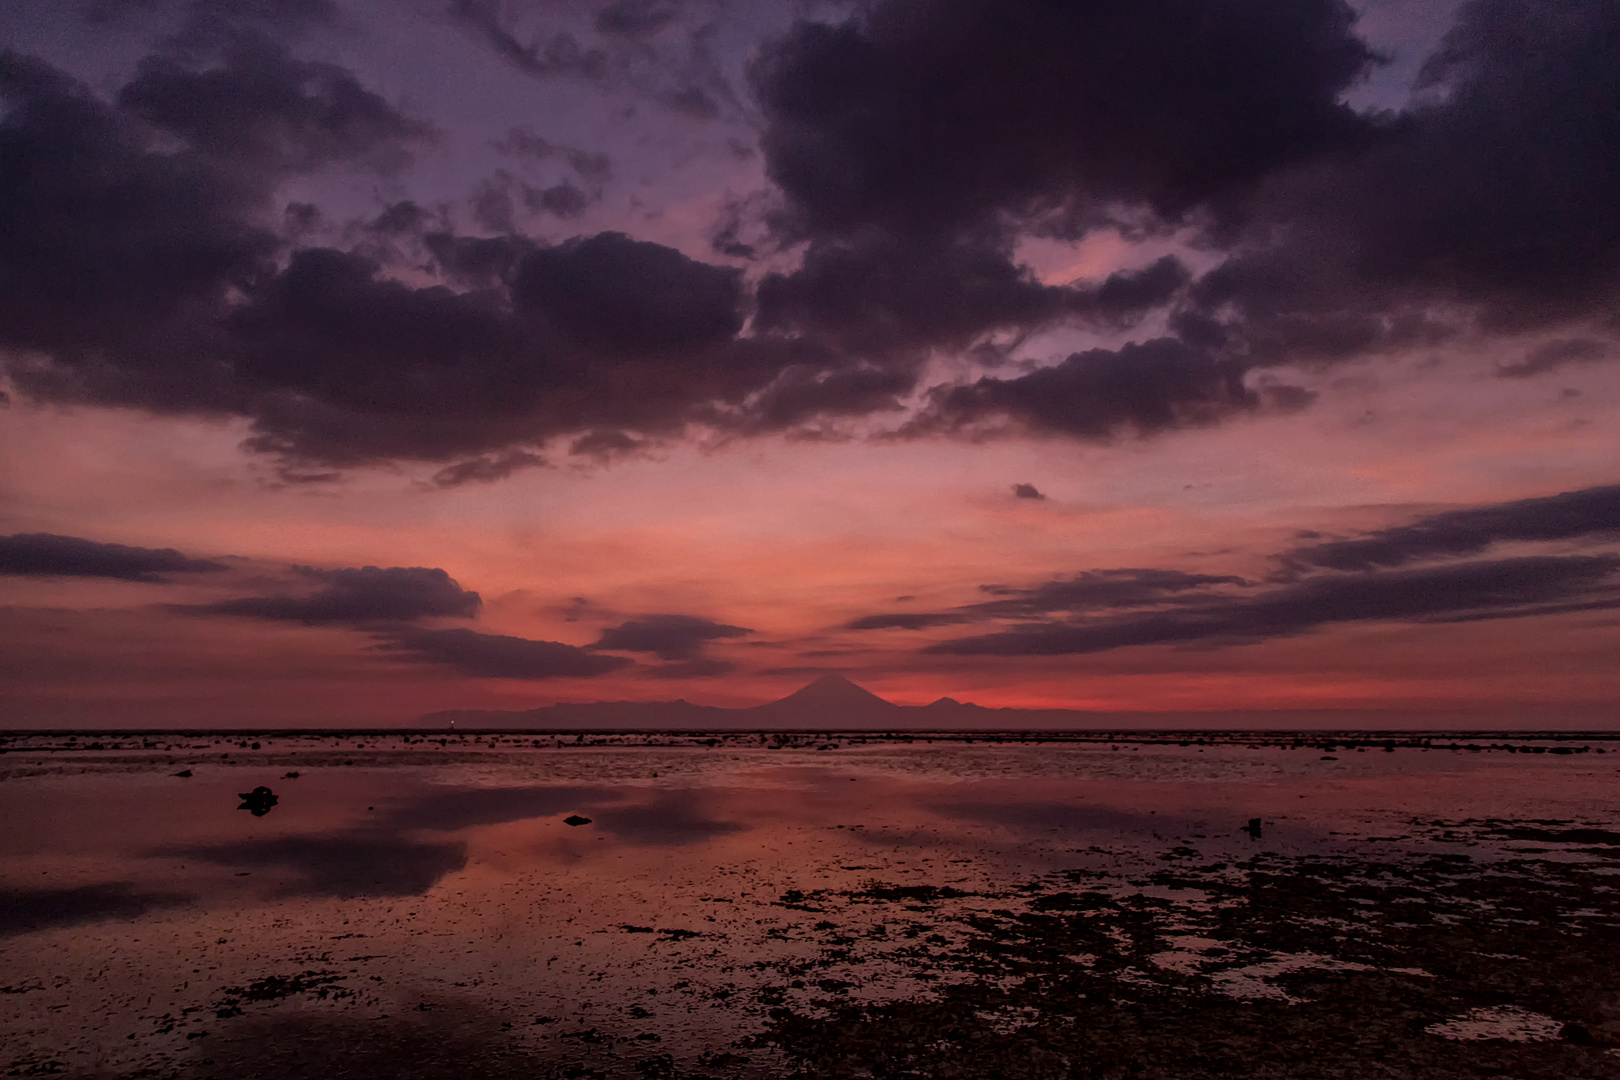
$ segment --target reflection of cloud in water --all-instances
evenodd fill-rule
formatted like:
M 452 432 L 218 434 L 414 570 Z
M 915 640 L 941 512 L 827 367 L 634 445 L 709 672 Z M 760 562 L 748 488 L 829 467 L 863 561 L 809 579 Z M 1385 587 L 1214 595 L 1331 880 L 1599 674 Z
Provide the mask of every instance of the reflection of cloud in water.
M 1027 831 L 1074 830 L 1095 830 L 1147 832 L 1173 825 L 1173 819 L 1163 815 L 1152 816 L 1105 807 L 1065 802 L 1017 800 L 999 801 L 976 799 L 960 801 L 937 800 L 929 803 L 929 810 L 953 819 L 1009 826 Z
M 190 902 L 190 897 L 178 894 L 137 892 L 131 882 L 113 882 L 62 889 L 0 889 L 0 937 L 18 935 L 52 927 L 77 925 L 112 918 L 134 918 L 156 909 L 180 906 Z
M 661 792 L 652 803 L 598 809 L 595 815 L 598 826 L 614 834 L 618 839 L 634 844 L 653 846 L 677 846 L 695 843 L 717 836 L 742 831 L 747 827 L 740 823 L 708 818 L 696 805 L 699 793 L 691 790 Z
M 611 793 L 602 788 L 544 785 L 518 787 L 450 789 L 416 797 L 391 807 L 383 819 L 387 826 L 396 830 L 419 829 L 451 831 L 472 826 L 494 824 L 548 816 L 576 808 L 594 800 L 611 799 Z
M 157 854 L 178 855 L 236 868 L 286 868 L 300 873 L 303 879 L 283 891 L 289 895 L 330 896 L 403 896 L 424 894 L 447 874 L 461 870 L 468 861 L 467 843 L 460 840 L 424 840 L 411 835 L 421 829 L 442 832 L 555 816 L 566 810 L 586 809 L 598 826 L 622 841 L 637 845 L 668 846 L 689 844 L 741 830 L 744 825 L 708 818 L 695 807 L 697 792 L 665 792 L 644 804 L 615 804 L 621 794 L 598 787 L 537 785 L 520 787 L 447 789 L 400 800 L 365 828 L 320 835 L 305 835 L 168 850 Z
M 467 860 L 466 845 L 461 842 L 423 842 L 401 837 L 390 832 L 368 830 L 321 836 L 300 836 L 171 850 L 164 854 L 187 856 L 230 867 L 283 867 L 301 871 L 305 880 L 285 891 L 293 895 L 336 896 L 402 896 L 423 894 L 443 877 L 464 867 Z

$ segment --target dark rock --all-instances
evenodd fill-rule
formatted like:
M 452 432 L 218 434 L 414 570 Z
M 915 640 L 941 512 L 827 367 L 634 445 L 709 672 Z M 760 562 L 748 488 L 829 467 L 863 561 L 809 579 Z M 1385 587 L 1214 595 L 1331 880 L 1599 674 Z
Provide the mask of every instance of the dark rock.
M 250 792 L 238 794 L 242 801 L 237 809 L 242 810 L 248 810 L 256 817 L 261 817 L 267 814 L 278 803 L 279 799 L 267 786 L 259 785 Z
M 1565 1040 L 1579 1045 L 1594 1046 L 1620 1046 L 1620 1021 L 1607 1021 L 1593 1024 L 1570 1023 L 1563 1028 L 1562 1036 Z
M 564 819 L 564 823 L 570 826 L 583 826 L 591 823 L 592 819 L 577 814 L 573 814 Z
M 174 774 L 176 777 L 183 778 L 189 778 L 193 775 L 192 770 L 186 769 Z
M 1263 834 L 1263 823 L 1261 818 L 1251 818 L 1248 822 L 1240 831 L 1246 832 L 1253 838 L 1257 840 L 1261 839 Z

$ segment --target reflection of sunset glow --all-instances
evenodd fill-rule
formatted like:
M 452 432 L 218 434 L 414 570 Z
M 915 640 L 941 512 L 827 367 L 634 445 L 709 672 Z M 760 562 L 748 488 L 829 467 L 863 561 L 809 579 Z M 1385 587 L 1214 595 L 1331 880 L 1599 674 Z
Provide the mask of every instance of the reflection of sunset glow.
M 696 737 L 557 747 L 554 739 L 431 734 L 427 737 L 255 735 L 253 742 L 205 737 L 114 739 L 93 756 L 43 737 L 10 740 L 7 758 L 30 772 L 0 787 L 0 812 L 11 826 L 0 839 L 0 927 L 12 972 L 51 971 L 52 980 L 8 1000 L 0 1025 L 10 1047 L 56 1045 L 62 1055 L 115 1067 L 184 1053 L 198 1029 L 224 1036 L 268 1010 L 369 1022 L 436 1009 L 496 1009 L 536 1053 L 567 1046 L 558 1034 L 595 1027 L 620 1039 L 653 1032 L 665 1051 L 690 1055 L 741 1039 L 759 1027 L 755 995 L 806 1005 L 829 987 L 868 1002 L 931 994 L 956 979 L 952 961 L 979 907 L 1018 907 L 1065 879 L 1137 895 L 1168 857 L 1184 871 L 1251 859 L 1433 858 L 1453 853 L 1464 819 L 1475 859 L 1512 857 L 1512 821 L 1584 820 L 1606 812 L 1609 768 L 1595 763 L 1591 739 L 1577 755 L 1529 754 L 1547 741 L 1485 739 L 1427 749 L 1422 738 L 1328 754 L 1292 738 L 1074 743 L 837 741 L 769 747 L 747 734 L 710 746 Z M 258 780 L 274 787 L 280 799 L 264 817 L 233 811 L 236 791 Z M 70 1007 L 87 979 L 98 988 L 94 1015 Z M 1592 826 L 1568 837 L 1612 837 Z M 1258 817 L 1263 838 L 1238 827 Z

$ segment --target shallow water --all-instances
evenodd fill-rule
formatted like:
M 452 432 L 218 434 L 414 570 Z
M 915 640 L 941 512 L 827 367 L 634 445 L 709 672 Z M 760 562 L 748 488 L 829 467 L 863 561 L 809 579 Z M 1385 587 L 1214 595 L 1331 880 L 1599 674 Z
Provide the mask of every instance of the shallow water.
M 1303 1024 L 1338 993 L 1377 1013 L 1403 1009 L 1394 1074 L 1481 1075 L 1620 1075 L 1604 1027 L 1620 996 L 1602 973 L 1620 927 L 1620 755 L 1611 739 L 1404 738 L 1394 749 L 1273 735 L 1070 741 L 728 736 L 583 737 L 363 735 L 9 737 L 0 765 L 0 1062 L 13 1075 L 464 1075 L 933 1075 L 959 1061 L 975 1075 L 1115 1075 L 1269 1075 L 1250 1056 L 1166 1065 L 1152 1055 L 1232 1021 Z M 1145 1009 L 1171 1009 L 1177 1031 L 1086 1059 L 1081 1029 L 1114 1031 Z M 1595 967 L 1547 979 L 1546 935 L 1574 936 Z M 1465 1037 L 1472 1008 L 1530 1015 L 1502 1036 Z M 1345 1049 L 1282 1064 L 1277 1075 L 1317 1075 L 1362 1060 Z M 263 816 L 236 807 L 259 784 L 277 796 Z M 1490 965 L 1488 941 L 1525 940 Z

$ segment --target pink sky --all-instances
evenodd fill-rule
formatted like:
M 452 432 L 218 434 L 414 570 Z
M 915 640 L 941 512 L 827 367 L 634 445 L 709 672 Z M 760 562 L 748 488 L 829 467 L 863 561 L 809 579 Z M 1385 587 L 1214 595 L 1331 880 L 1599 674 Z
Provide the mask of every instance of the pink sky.
M 23 296 L 0 302 L 0 727 L 398 725 L 426 711 L 620 699 L 754 705 L 832 670 L 905 705 L 947 695 L 984 704 L 1154 713 L 1329 710 L 1519 726 L 1612 726 L 1620 700 L 1616 501 L 1620 388 L 1612 311 L 1620 245 L 1598 243 L 1567 271 L 1498 275 L 1468 219 L 1428 239 L 1369 208 L 1348 227 L 1331 206 L 1371 205 L 1402 157 L 1315 158 L 1306 143 L 1212 193 L 1163 165 L 1193 196 L 1172 208 L 1151 173 L 1165 150 L 1143 135 L 1065 130 L 1065 115 L 1015 93 L 986 105 L 1053 141 L 1120 149 L 1129 169 L 1065 158 L 1016 192 L 957 167 L 954 147 L 927 145 L 939 168 L 906 178 L 909 203 L 957 216 L 900 224 L 880 191 L 795 174 L 792 140 L 811 130 L 834 146 L 853 113 L 792 114 L 798 28 L 768 6 L 683 15 L 623 42 L 610 19 L 513 5 L 508 27 L 345 6 L 345 25 L 233 26 L 218 45 L 181 2 L 96 23 L 30 1 L 0 22 L 20 51 L 75 79 L 107 110 L 124 110 L 224 175 L 252 164 L 261 187 L 220 214 L 278 237 L 259 278 L 217 286 L 219 333 L 287 314 L 298 251 L 364 256 L 401 306 L 366 309 L 355 326 L 416 326 L 376 348 L 351 333 L 323 353 L 305 324 L 242 345 L 192 344 L 185 324 L 104 310 L 90 284 L 62 326 L 95 326 L 87 352 L 69 331 L 29 320 L 70 271 L 2 249 Z M 135 93 L 144 54 L 191 74 L 234 70 L 250 37 L 264 66 L 319 62 L 365 86 L 378 102 L 342 158 L 264 165 L 316 137 L 249 95 L 234 125 L 281 124 L 273 152 Z M 1441 104 L 1408 84 L 1442 34 L 1490 24 L 1500 5 L 1369 5 L 1347 33 L 1396 58 L 1324 99 L 1373 131 L 1383 109 L 1468 139 L 1476 100 L 1519 139 L 1538 139 L 1529 82 L 1457 74 Z M 511 310 L 549 303 L 543 349 L 575 348 L 566 385 L 508 413 L 501 391 L 480 423 L 482 376 L 404 401 L 433 322 L 409 322 L 449 295 Z M 480 600 L 462 608 L 358 609 L 344 616 L 298 614 L 356 568 L 436 568 Z M 1234 375 L 1236 389 L 1148 381 L 1174 417 L 1162 423 L 1109 373 L 1158 341 Z M 590 283 L 582 242 L 616 232 L 668 253 L 686 299 L 621 297 L 642 263 Z M 1041 586 L 1119 570 L 1205 576 L 1128 598 L 1040 607 Z M 523 42 L 565 32 L 602 48 L 604 68 L 557 73 L 490 48 L 507 31 Z M 517 276 L 482 284 L 452 267 L 442 236 L 514 244 Z M 84 568 L 98 545 L 175 550 L 214 569 L 111 572 Z M 719 344 L 667 344 L 661 335 L 730 287 L 739 313 Z M 507 673 L 436 649 L 503 649 L 497 638 L 566 645 L 569 670 L 526 660 Z M 1402 544 L 1457 528 L 1380 563 L 1313 562 L 1306 549 L 1335 540 Z M 1023 298 L 982 316 L 964 281 L 999 259 Z M 1097 311 L 1167 258 L 1182 276 L 1127 313 Z M 424 381 L 489 365 L 473 320 L 455 359 L 421 358 Z M 504 476 L 448 485 L 446 470 L 516 452 L 535 458 Z M 896 258 L 840 294 L 813 267 Z M 6 132 L 45 132 L 25 91 L 5 90 Z M 919 64 L 940 41 L 887 39 L 862 16 L 848 26 Z M 194 348 L 202 359 L 173 392 L 142 381 Z M 1221 285 L 1273 258 L 1287 288 Z M 1055 228 L 1035 205 L 1109 216 L 1104 224 Z M 545 141 L 529 158 L 490 148 L 516 128 Z M 244 388 L 203 396 L 211 364 L 232 365 Z M 569 453 L 581 436 L 612 431 L 626 452 Z M 928 113 L 935 99 L 867 90 L 890 108 Z M 549 258 L 566 268 L 532 302 L 522 290 Z M 1358 345 L 1322 345 L 1348 321 L 1379 328 Z M 410 202 L 415 232 L 388 233 L 380 215 Z M 1274 234 L 1212 223 L 1235 205 Z M 1600 175 L 1566 176 L 1572 216 Z M 931 615 L 933 624 L 860 629 L 856 620 Z M 662 646 L 614 646 L 651 618 Z M 316 232 L 293 230 L 291 205 L 319 205 Z M 1224 344 L 1202 345 L 1193 317 L 1223 322 Z M 35 534 L 90 543 L 32 555 Z M 725 387 L 759 365 L 778 365 L 746 392 Z M 94 383 L 91 355 L 128 383 Z M 1546 525 L 1568 492 L 1578 520 Z M 1167 96 L 1168 118 L 1203 106 Z M 823 403 L 789 415 L 790 392 Z M 882 386 L 861 398 L 840 379 Z M 805 9 L 831 25 L 847 12 Z

